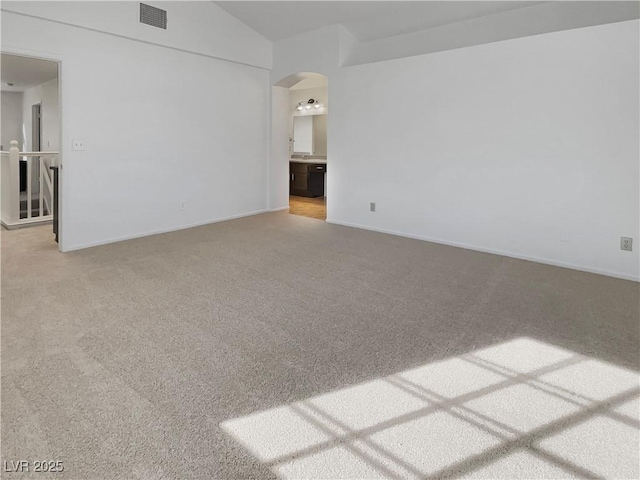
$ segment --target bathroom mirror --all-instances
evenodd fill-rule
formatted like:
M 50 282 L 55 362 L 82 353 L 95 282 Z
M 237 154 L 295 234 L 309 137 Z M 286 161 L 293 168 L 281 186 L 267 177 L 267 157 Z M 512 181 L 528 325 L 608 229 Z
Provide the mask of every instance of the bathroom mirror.
M 293 154 L 300 154 L 326 156 L 327 150 L 327 117 L 325 113 L 320 115 L 311 115 L 297 116 L 293 117 Z
M 313 116 L 294 116 L 293 152 L 297 154 L 312 154 L 313 150 Z

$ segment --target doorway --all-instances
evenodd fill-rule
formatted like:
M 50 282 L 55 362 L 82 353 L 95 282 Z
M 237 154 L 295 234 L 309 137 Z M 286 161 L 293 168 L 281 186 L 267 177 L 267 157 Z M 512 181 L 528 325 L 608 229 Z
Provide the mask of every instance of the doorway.
M 302 72 L 289 76 L 276 83 L 273 89 L 272 106 L 272 130 L 274 150 L 272 152 L 272 169 L 276 170 L 272 176 L 272 187 L 275 191 L 272 196 L 272 210 L 282 210 L 287 209 L 290 214 L 321 220 L 327 220 L 327 173 L 330 161 L 327 155 L 328 89 L 327 77 L 319 73 Z M 280 182 L 282 174 L 288 174 L 288 182 Z M 286 204 L 278 208 L 273 208 L 275 202 Z
M 58 248 L 57 222 L 58 200 L 56 179 L 53 170 L 60 166 L 60 102 L 59 61 L 10 53 L 3 51 L 1 55 L 1 66 L 2 86 L 1 91 L 2 109 L 1 130 L 2 157 L 0 189 L 2 193 L 3 205 L 0 220 L 2 226 L 9 230 L 41 225 L 37 230 L 43 237 L 43 241 L 53 247 Z
M 291 195 L 289 199 L 289 213 L 295 215 L 303 216 L 322 220 L 326 220 L 326 197 L 307 198 L 293 195 Z
M 21 188 L 24 184 L 24 189 L 21 189 L 20 218 L 22 219 L 27 218 L 29 209 L 26 202 L 31 202 L 31 206 L 32 218 L 43 216 L 50 215 L 46 208 L 45 204 L 40 205 L 40 163 L 31 159 L 24 158 L 20 160 L 20 180 Z M 38 103 L 31 106 L 31 152 L 41 152 L 42 130 L 42 104 Z M 30 188 L 26 187 L 28 182 L 30 182 Z M 27 169 L 29 162 L 31 168 Z M 35 160 L 39 159 L 35 156 Z

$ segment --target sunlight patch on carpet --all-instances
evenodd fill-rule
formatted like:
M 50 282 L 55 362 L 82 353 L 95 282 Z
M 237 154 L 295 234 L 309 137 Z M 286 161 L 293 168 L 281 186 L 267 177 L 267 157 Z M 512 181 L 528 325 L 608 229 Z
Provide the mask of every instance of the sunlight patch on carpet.
M 518 338 L 497 345 L 422 366 L 276 408 L 225 421 L 220 426 L 281 478 L 436 478 L 444 476 L 456 478 L 579 478 L 586 476 L 613 478 L 640 478 L 640 424 L 638 420 L 640 389 L 638 373 L 529 338 Z

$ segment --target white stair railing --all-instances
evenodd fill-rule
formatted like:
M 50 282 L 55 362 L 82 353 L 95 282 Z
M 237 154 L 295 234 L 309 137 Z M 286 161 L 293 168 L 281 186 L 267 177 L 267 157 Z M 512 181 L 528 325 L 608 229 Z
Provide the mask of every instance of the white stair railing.
M 2 152 L 2 158 L 0 178 L 2 208 L 1 209 L 1 222 L 8 227 L 51 220 L 53 216 L 53 181 L 49 167 L 57 163 L 58 152 L 19 152 L 17 141 L 12 141 L 10 152 Z M 22 196 L 20 190 L 20 162 L 26 162 L 26 192 Z M 37 207 L 35 210 L 33 203 L 37 199 Z M 33 183 L 34 175 L 37 175 L 36 179 L 37 183 Z M 34 195 L 34 186 L 39 191 Z M 26 203 L 24 211 L 22 207 L 23 203 Z

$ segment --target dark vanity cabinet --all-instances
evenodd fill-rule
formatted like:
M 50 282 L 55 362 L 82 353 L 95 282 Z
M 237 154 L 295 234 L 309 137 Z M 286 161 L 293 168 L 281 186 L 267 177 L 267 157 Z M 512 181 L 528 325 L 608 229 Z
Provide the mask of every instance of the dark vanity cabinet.
M 292 161 L 290 164 L 290 195 L 308 197 L 318 197 L 324 195 L 325 183 L 326 164 L 296 162 Z

